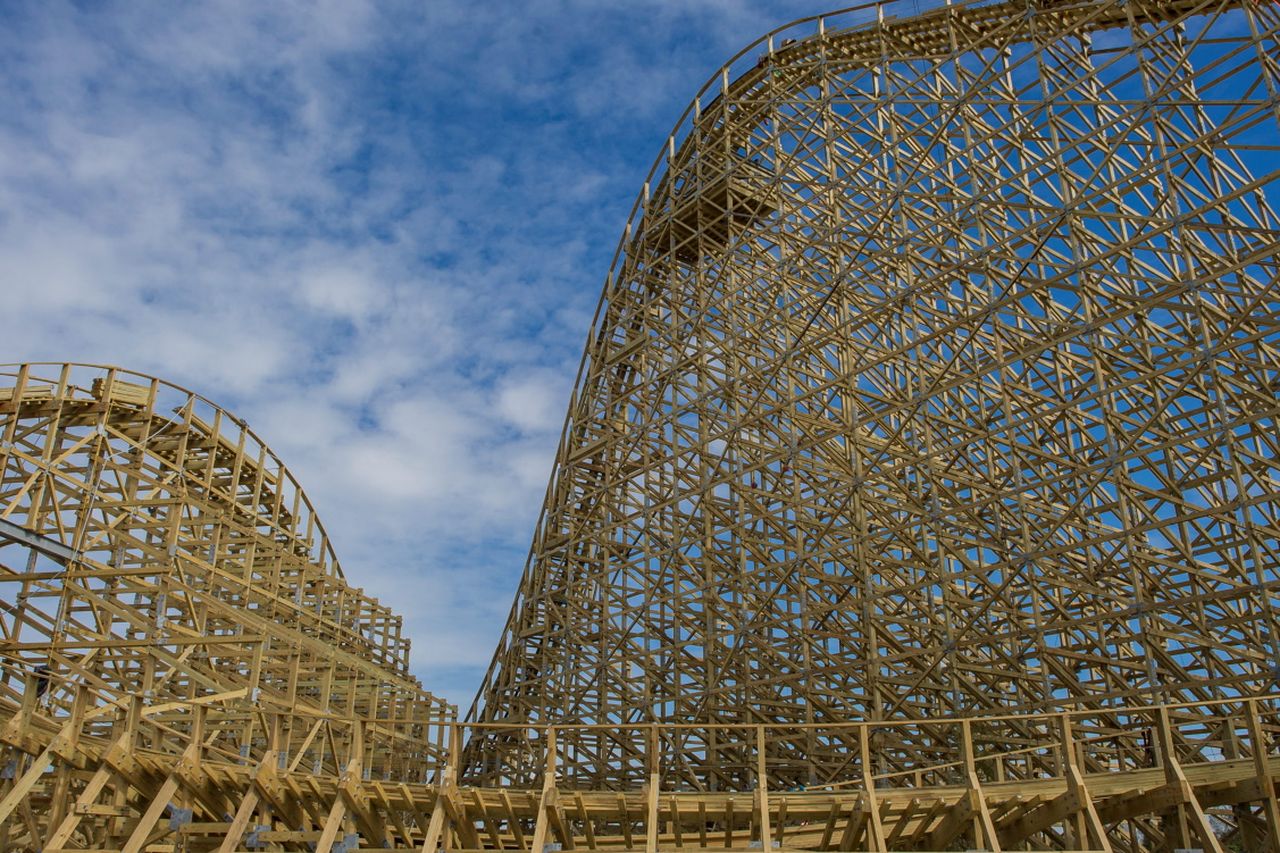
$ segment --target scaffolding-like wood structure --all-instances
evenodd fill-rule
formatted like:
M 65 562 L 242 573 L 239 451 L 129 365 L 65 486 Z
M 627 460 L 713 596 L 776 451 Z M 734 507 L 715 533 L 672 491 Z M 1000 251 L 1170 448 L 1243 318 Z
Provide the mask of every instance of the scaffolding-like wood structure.
M 616 725 L 701 722 L 669 745 L 668 762 L 687 784 L 732 791 L 750 784 L 752 763 L 740 743 L 722 743 L 713 724 L 805 725 L 844 720 L 950 719 L 1061 708 L 1190 702 L 1273 691 L 1280 677 L 1280 437 L 1280 226 L 1273 197 L 1280 175 L 1280 6 L 1251 0 L 1014 0 L 942 7 L 900 19 L 888 3 L 799 23 L 750 48 L 702 90 L 656 162 L 621 244 L 594 322 L 526 570 L 502 639 L 468 720 Z M 645 778 L 639 746 L 607 729 L 577 731 L 566 744 L 565 773 L 600 787 L 631 787 Z M 855 743 L 806 731 L 770 746 L 790 785 L 826 784 L 844 772 Z M 517 747 L 496 735 L 472 742 L 465 772 L 475 782 L 536 778 Z M 919 745 L 885 731 L 877 750 L 884 771 L 905 770 L 922 760 Z
M 706 725 L 484 727 L 448 720 L 444 763 L 424 777 L 423 765 L 395 759 L 400 749 L 420 746 L 422 721 L 348 716 L 247 705 L 226 694 L 156 704 L 79 684 L 64 686 L 73 696 L 70 708 L 43 704 L 39 676 L 30 675 L 20 706 L 0 701 L 0 742 L 14 759 L 0 789 L 0 850 L 10 851 L 205 851 L 394 849 L 432 851 L 625 851 L 766 849 L 852 851 L 981 849 L 1129 851 L 1195 849 L 1211 852 L 1280 850 L 1276 697 L 982 719 L 830 724 L 818 727 L 854 745 L 842 781 L 806 789 L 776 783 L 790 776 L 789 759 L 775 757 L 774 744 L 795 742 L 812 726 L 735 725 L 715 726 L 717 738 L 736 745 L 750 760 L 750 788 L 714 792 L 683 786 L 684 767 L 663 764 L 671 748 L 690 728 L 706 736 Z M 636 743 L 646 771 L 645 785 L 621 792 L 584 787 L 568 775 L 574 742 L 590 729 Z M 467 735 L 499 734 L 543 766 L 539 786 L 464 786 L 457 773 Z M 911 771 L 877 773 L 878 742 L 887 731 L 899 742 L 912 741 L 956 751 L 956 761 L 920 761 Z M 242 750 L 228 750 L 226 733 L 261 726 L 265 737 L 241 740 Z
M 370 720 L 364 759 L 370 766 L 423 777 L 437 766 L 453 707 L 424 691 L 408 670 L 408 640 L 401 635 L 401 618 L 346 582 L 313 507 L 285 467 L 241 421 L 198 396 L 159 380 L 116 369 L 64 364 L 0 367 L 0 708 L 10 719 L 0 781 L 0 849 L 18 832 L 27 848 L 66 821 L 59 843 L 108 839 L 129 822 L 131 799 L 149 789 L 132 776 L 84 778 L 79 736 L 102 735 L 120 754 L 150 749 L 175 761 L 193 750 L 226 761 L 274 749 L 290 752 L 297 766 L 336 776 L 360 731 L 350 720 Z M 56 720 L 63 737 L 45 757 L 32 764 L 24 757 L 40 734 L 35 720 Z M 101 808 L 70 813 L 68 800 L 78 791 L 87 804 L 102 799 Z M 23 801 L 25 825 L 13 826 L 16 791 L 38 797 Z M 71 762 L 52 778 L 39 773 L 60 756 Z M 11 788 L 23 770 L 32 788 Z
M 346 583 L 311 506 L 284 467 L 244 424 L 189 391 L 114 368 L 51 364 L 1 368 L 0 385 L 0 851 L 478 850 L 915 850 L 1280 851 L 1280 595 L 1280 224 L 1272 202 L 1280 177 L 1280 5 L 1252 0 L 1010 0 L 949 6 L 906 18 L 877 3 L 784 27 L 742 52 L 700 93 L 657 161 L 627 228 L 595 319 L 527 567 L 493 663 L 465 722 L 411 678 L 399 618 Z

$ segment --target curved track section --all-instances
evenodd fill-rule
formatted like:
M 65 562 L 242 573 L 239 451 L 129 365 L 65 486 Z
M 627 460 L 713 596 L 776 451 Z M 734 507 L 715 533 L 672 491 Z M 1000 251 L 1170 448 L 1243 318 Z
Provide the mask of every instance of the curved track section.
M 196 395 L 158 379 L 107 367 L 44 364 L 0 367 L 0 704 L 10 714 L 104 718 L 111 725 L 163 720 L 167 714 L 210 704 L 224 711 L 196 729 L 189 714 L 157 740 L 177 759 L 201 733 L 202 747 L 225 756 L 294 750 L 314 771 L 338 774 L 353 737 L 349 721 L 341 734 L 312 724 L 317 720 L 392 720 L 404 728 L 397 741 L 381 741 L 382 761 L 425 778 L 440 753 L 438 721 L 452 719 L 453 708 L 425 691 L 408 670 L 409 641 L 401 635 L 401 618 L 345 581 L 321 522 L 289 471 L 242 421 Z M 59 814 L 58 792 L 47 790 L 42 808 Z M 10 729 L 10 745 L 23 744 L 21 727 Z M 20 759 L 7 764 L 11 780 Z M 288 724 L 300 714 L 308 723 Z
M 14 368 L 0 404 L 0 851 L 457 850 L 927 850 L 1280 851 L 1275 680 L 1280 652 L 1280 496 L 1277 448 L 1280 227 L 1273 206 L 1280 174 L 1280 6 L 1251 0 L 1019 0 L 948 7 L 907 19 L 878 4 L 802 23 L 751 48 L 698 98 L 646 183 L 595 320 L 535 541 L 507 628 L 467 724 L 409 678 L 398 619 L 344 583 L 311 507 L 282 466 L 240 423 L 180 388 L 113 369 L 54 365 Z
M 1276 391 L 1280 386 L 1280 145 L 1277 5 L 1193 0 L 1016 0 L 945 7 L 907 19 L 878 4 L 796 25 L 763 40 L 708 84 L 662 152 L 629 225 L 591 332 L 541 519 L 508 625 L 469 720 L 599 724 L 696 723 L 666 756 L 688 784 L 741 789 L 748 759 L 712 736 L 714 725 L 954 718 L 1060 707 L 1191 701 L 1274 689 L 1280 657 L 1280 478 Z M 579 731 L 567 745 L 571 771 L 602 786 L 638 784 L 646 772 L 635 744 L 601 731 Z M 776 743 L 796 786 L 827 783 L 858 747 L 837 734 Z M 493 738 L 475 742 L 467 770 L 476 781 L 537 776 L 515 745 Z M 885 761 L 906 766 L 924 759 L 919 744 L 884 742 Z

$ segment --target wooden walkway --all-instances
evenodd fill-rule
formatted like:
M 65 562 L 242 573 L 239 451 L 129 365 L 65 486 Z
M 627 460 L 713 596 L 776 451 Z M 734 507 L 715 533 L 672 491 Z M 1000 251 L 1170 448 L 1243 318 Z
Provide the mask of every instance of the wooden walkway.
M 766 748 L 754 752 L 756 778 L 740 791 L 666 790 L 662 766 L 651 766 L 642 783 L 624 791 L 583 790 L 560 775 L 556 729 L 529 730 L 526 739 L 541 748 L 541 788 L 473 787 L 456 777 L 454 757 L 463 754 L 464 725 L 452 724 L 448 759 L 423 782 L 397 777 L 383 759 L 398 721 L 302 716 L 247 708 L 240 695 L 148 706 L 137 695 L 110 701 L 81 687 L 69 715 L 50 717 L 37 702 L 34 676 L 25 703 L 0 708 L 0 734 L 8 770 L 0 784 L 0 850 L 173 851 L 415 849 L 542 851 L 552 849 L 647 851 L 682 849 L 888 850 L 1013 849 L 1113 850 L 1198 848 L 1221 853 L 1236 840 L 1248 850 L 1280 849 L 1276 788 L 1280 757 L 1272 752 L 1274 723 L 1272 699 L 934 723 L 955 733 L 959 760 L 890 774 L 871 774 L 877 756 L 849 755 L 854 772 L 842 782 L 802 790 L 774 788 L 769 727 L 746 727 Z M 1028 762 L 1028 749 L 981 753 L 974 732 L 990 739 L 1000 727 L 1013 734 L 1037 729 L 1057 732 Z M 221 733 L 242 731 L 246 717 L 258 717 L 261 735 L 238 754 L 220 745 Z M 852 724 L 853 741 L 867 747 L 876 727 Z M 286 730 L 312 732 L 292 748 L 284 747 Z M 654 745 L 664 733 L 655 726 L 642 731 Z M 1113 728 L 1119 719 L 1135 721 L 1132 732 Z

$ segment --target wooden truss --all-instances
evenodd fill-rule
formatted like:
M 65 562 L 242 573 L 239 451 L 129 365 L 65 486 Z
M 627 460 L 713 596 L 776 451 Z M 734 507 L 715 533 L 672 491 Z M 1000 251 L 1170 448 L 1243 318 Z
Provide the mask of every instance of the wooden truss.
M 481 730 L 449 720 L 445 761 L 427 772 L 394 754 L 421 741 L 420 721 L 250 707 L 227 695 L 145 705 L 142 697 L 76 685 L 71 707 L 47 706 L 32 674 L 19 704 L 0 703 L 0 737 L 10 762 L 0 789 L 0 850 L 178 851 L 414 849 L 539 851 L 564 849 L 621 851 L 771 849 L 839 851 L 1013 849 L 1118 851 L 1200 849 L 1207 852 L 1280 850 L 1276 698 L 970 720 L 831 724 L 852 747 L 838 781 L 805 789 L 790 785 L 790 743 L 805 736 L 805 726 L 718 726 L 716 736 L 748 757 L 751 789 L 716 792 L 683 786 L 684 769 L 665 764 L 684 726 L 607 727 L 609 735 L 639 744 L 646 784 L 623 792 L 584 787 L 569 774 L 580 727 L 506 727 L 501 733 L 544 771 L 540 786 L 466 787 L 456 773 L 465 738 Z M 918 764 L 906 772 L 878 772 L 878 742 L 891 729 L 894 741 L 946 742 L 959 751 L 956 761 Z M 261 724 L 265 737 L 244 741 L 244 751 L 229 750 L 218 733 Z
M 1270 199 L 1280 176 L 1280 6 L 1252 0 L 1016 0 L 949 6 L 906 19 L 877 4 L 795 24 L 750 47 L 697 97 L 647 181 L 605 286 L 528 562 L 504 634 L 466 723 L 412 679 L 399 617 L 347 584 L 311 505 L 283 465 L 242 422 L 184 389 L 114 368 L 35 364 L 4 369 L 0 390 L 0 851 L 419 850 L 696 849 L 1280 851 L 1276 687 L 1280 679 L 1280 437 L 1280 224 Z
M 594 322 L 529 559 L 507 626 L 468 720 L 631 726 L 695 721 L 706 726 L 672 741 L 668 758 L 686 783 L 727 791 L 750 785 L 750 761 L 712 725 L 946 719 L 1049 709 L 1195 701 L 1274 689 L 1280 676 L 1280 437 L 1280 227 L 1274 197 L 1280 175 L 1280 6 L 1249 0 L 1013 0 L 946 7 L 903 20 L 882 4 L 803 22 L 768 36 L 707 84 L 665 146 L 628 225 Z M 565 772 L 602 787 L 631 787 L 645 778 L 638 746 L 606 728 L 566 732 Z M 854 743 L 806 736 L 774 742 L 792 785 L 824 784 L 843 768 Z M 472 740 L 464 771 L 475 782 L 532 778 L 517 746 L 495 735 Z M 895 743 L 890 729 L 880 746 L 886 769 L 921 761 L 918 743 Z
M 27 818 L 51 829 L 82 782 L 91 794 L 112 791 L 111 805 L 71 816 L 115 815 L 106 826 L 121 826 L 130 790 L 103 774 L 82 779 L 86 756 L 75 751 L 78 739 L 108 732 L 102 756 L 124 759 L 135 750 L 154 749 L 174 760 L 191 755 L 245 759 L 267 748 L 287 751 L 314 772 L 338 774 L 357 730 L 326 717 L 399 720 L 364 760 L 420 776 L 438 764 L 444 731 L 436 723 L 455 717 L 453 708 L 425 691 L 408 672 L 408 641 L 401 636 L 401 618 L 346 583 L 320 522 L 289 472 L 242 422 L 186 390 L 117 369 L 70 365 L 26 365 L 0 370 L 0 662 L 0 704 L 19 722 L 7 730 L 9 754 L 0 764 L 12 806 L 35 719 L 58 720 L 57 743 L 27 772 L 27 783 L 47 798 Z M 40 771 L 60 758 L 72 763 L 50 792 Z M 307 715 L 307 728 L 280 723 L 282 712 Z M 220 708 L 215 718 L 192 717 L 208 705 Z

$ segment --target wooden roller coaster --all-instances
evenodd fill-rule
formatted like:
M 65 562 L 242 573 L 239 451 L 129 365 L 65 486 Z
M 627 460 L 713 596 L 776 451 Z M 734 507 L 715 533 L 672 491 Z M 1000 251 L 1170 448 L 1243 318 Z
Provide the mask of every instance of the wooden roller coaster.
M 752 789 L 715 792 L 671 784 L 661 764 L 664 742 L 680 738 L 682 726 L 660 725 L 608 732 L 639 743 L 649 759 L 644 787 L 610 791 L 582 787 L 561 771 L 562 738 L 580 733 L 576 727 L 506 728 L 542 766 L 545 778 L 538 788 L 466 785 L 455 772 L 468 726 L 450 721 L 443 763 L 400 760 L 399 749 L 421 750 L 421 722 L 263 709 L 224 695 L 147 705 L 139 694 L 117 697 L 77 684 L 70 709 L 60 716 L 42 710 L 36 676 L 28 678 L 25 703 L 6 721 L 3 740 L 19 758 L 0 804 L 5 849 L 82 850 L 442 849 L 460 851 L 736 849 L 853 850 L 1048 849 L 1083 850 L 1143 849 L 1264 850 L 1280 848 L 1276 785 L 1280 777 L 1274 697 L 1213 703 L 919 723 L 848 723 L 823 726 L 857 743 L 842 781 L 809 789 L 773 786 L 779 768 L 772 744 L 807 732 L 764 725 L 723 728 L 717 733 L 752 759 Z M 887 732 L 937 748 L 958 749 L 960 760 L 876 773 L 876 741 Z M 224 733 L 259 727 L 261 735 L 242 752 L 226 748 Z
M 465 719 L 412 678 L 400 618 L 347 583 L 310 503 L 284 466 L 242 422 L 191 392 L 117 368 L 57 364 L 0 367 L 0 851 L 481 850 L 1043 850 L 1280 852 L 1280 402 L 1280 6 L 1249 0 L 1011 0 L 956 4 L 901 18 L 882 2 L 787 25 L 743 51 L 700 92 L 662 150 L 636 205 L 603 290 L 525 571 L 491 665 Z

